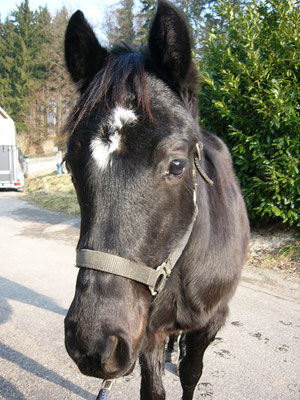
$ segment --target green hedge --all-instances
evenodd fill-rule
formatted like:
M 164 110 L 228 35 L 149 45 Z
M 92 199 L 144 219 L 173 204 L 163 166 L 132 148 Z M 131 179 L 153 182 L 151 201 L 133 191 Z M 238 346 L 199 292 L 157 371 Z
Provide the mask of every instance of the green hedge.
M 247 203 L 249 215 L 252 222 L 260 224 L 274 220 L 299 226 L 300 200 L 299 154 L 300 150 L 300 96 L 299 77 L 300 63 L 299 59 L 300 47 L 300 13 L 296 1 L 288 0 L 269 0 L 257 3 L 252 2 L 246 6 L 232 6 L 230 2 L 221 2 L 216 11 L 222 26 L 214 29 L 205 45 L 203 56 L 198 65 L 200 73 L 200 87 L 199 96 L 201 124 L 222 137 L 229 146 Z

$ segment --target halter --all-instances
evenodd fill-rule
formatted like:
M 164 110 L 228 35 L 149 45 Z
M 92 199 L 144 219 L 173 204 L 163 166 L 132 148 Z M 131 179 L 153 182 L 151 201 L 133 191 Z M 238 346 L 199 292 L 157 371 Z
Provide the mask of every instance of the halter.
M 128 259 L 107 253 L 86 249 L 77 250 L 76 263 L 76 267 L 82 267 L 101 271 L 124 277 L 145 284 L 149 289 L 152 296 L 156 296 L 164 287 L 166 282 L 187 244 L 191 235 L 198 212 L 197 202 L 196 204 L 197 195 L 196 190 L 197 186 L 196 179 L 196 169 L 202 177 L 209 185 L 213 185 L 213 181 L 208 177 L 200 165 L 201 155 L 201 150 L 203 150 L 203 144 L 199 141 L 196 145 L 196 151 L 194 156 L 193 179 L 193 191 L 194 211 L 191 223 L 176 249 L 171 252 L 166 260 L 155 269 L 149 267 L 143 264 L 137 263 Z

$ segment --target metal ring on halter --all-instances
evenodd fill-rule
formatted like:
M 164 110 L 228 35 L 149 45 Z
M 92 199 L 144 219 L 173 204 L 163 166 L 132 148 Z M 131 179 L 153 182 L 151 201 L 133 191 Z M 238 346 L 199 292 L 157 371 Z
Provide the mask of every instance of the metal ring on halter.
M 154 296 L 160 292 L 164 287 L 166 283 L 166 281 L 169 276 L 171 272 L 170 268 L 168 267 L 169 261 L 169 259 L 168 259 L 155 269 L 157 270 L 156 271 L 160 273 L 154 285 L 152 286 L 149 285 L 148 287 L 152 295 L 153 296 Z

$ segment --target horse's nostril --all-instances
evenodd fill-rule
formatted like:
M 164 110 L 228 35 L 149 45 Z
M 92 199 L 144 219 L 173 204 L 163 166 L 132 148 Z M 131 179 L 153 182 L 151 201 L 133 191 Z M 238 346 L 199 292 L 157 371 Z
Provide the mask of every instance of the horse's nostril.
M 132 363 L 132 347 L 130 339 L 125 332 L 121 331 L 104 334 L 94 335 L 90 337 L 86 337 L 81 334 L 81 330 L 77 330 L 77 324 L 71 324 L 66 324 L 65 339 L 66 348 L 69 354 L 77 364 L 83 374 L 104 378 L 106 379 L 118 376 L 125 370 L 127 370 Z
M 101 359 L 103 368 L 109 373 L 113 373 L 114 372 L 122 369 L 126 366 L 130 359 L 130 348 L 129 344 L 127 340 L 120 336 L 110 335 L 107 340 L 105 351 L 101 355 Z
M 108 363 L 110 359 L 112 359 L 115 355 L 118 345 L 119 341 L 118 337 L 114 335 L 112 335 L 107 338 L 107 340 L 106 345 L 104 350 L 102 351 L 101 358 L 103 364 Z M 102 347 L 100 344 L 100 348 Z

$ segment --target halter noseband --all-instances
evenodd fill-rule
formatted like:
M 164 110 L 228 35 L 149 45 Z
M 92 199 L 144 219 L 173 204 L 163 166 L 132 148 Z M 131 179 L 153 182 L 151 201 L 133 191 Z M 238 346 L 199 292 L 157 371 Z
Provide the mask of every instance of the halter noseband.
M 193 169 L 193 198 L 195 207 L 193 217 L 188 229 L 182 239 L 180 244 L 175 250 L 171 252 L 166 260 L 155 269 L 149 267 L 145 265 L 137 263 L 128 259 L 107 253 L 86 249 L 77 250 L 76 263 L 76 267 L 82 267 L 101 271 L 124 277 L 145 284 L 149 289 L 153 297 L 157 295 L 163 288 L 175 265 L 185 248 L 189 240 L 198 212 L 198 208 L 196 202 L 196 175 L 195 168 L 199 172 L 202 177 L 209 185 L 213 185 L 213 181 L 210 180 L 200 165 L 201 155 L 200 153 L 203 148 L 203 144 L 199 141 L 196 145 L 196 152 L 194 158 L 195 167 Z

